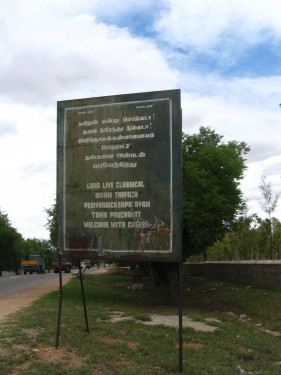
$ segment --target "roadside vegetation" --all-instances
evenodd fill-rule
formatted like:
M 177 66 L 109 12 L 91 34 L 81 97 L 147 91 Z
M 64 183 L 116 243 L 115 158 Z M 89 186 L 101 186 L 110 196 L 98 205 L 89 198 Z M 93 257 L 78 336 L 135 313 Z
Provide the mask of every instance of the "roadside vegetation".
M 79 279 L 73 278 L 64 288 L 60 348 L 55 349 L 59 292 L 54 292 L 37 301 L 33 306 L 19 311 L 0 325 L 0 374 L 21 375 L 39 374 L 66 375 L 170 375 L 178 372 L 178 329 L 162 325 L 152 325 L 151 313 L 160 316 L 177 315 L 177 309 L 167 299 L 167 288 L 175 285 L 175 268 L 166 263 L 154 266 L 155 277 L 162 289 L 149 277 L 143 277 L 144 290 L 131 290 L 133 275 L 129 272 L 111 272 L 104 275 L 85 275 L 85 290 L 90 330 L 90 335 L 86 331 Z M 280 259 L 281 233 L 281 222 L 272 215 L 278 203 L 279 193 L 275 194 L 263 175 L 260 186 L 262 196 L 261 207 L 268 216 L 264 221 L 256 215 L 247 216 L 247 206 L 242 193 L 240 184 L 246 169 L 245 156 L 251 149 L 243 142 L 232 141 L 225 143 L 222 137 L 209 128 L 200 127 L 198 134 L 183 134 L 182 140 L 183 170 L 183 259 L 195 260 Z M 189 326 L 183 329 L 183 373 L 190 375 L 226 375 L 245 374 L 276 375 L 281 373 L 281 354 L 280 350 L 281 328 L 281 292 L 197 278 L 186 278 L 184 289 L 184 314 L 196 321 L 214 328 L 213 332 L 197 331 Z M 57 213 L 55 204 L 45 211 L 48 217 L 46 226 L 50 234 L 50 240 L 24 239 L 13 226 L 6 213 L 0 211 L 0 271 L 19 269 L 20 259 L 30 254 L 38 254 L 44 258 L 48 266 L 56 256 L 57 236 Z
M 257 214 L 247 215 L 247 211 L 237 219 L 233 230 L 227 232 L 222 239 L 217 241 L 207 249 L 207 254 L 208 260 L 259 260 L 268 259 L 275 260 L 280 259 L 281 241 L 281 222 L 276 218 L 272 216 L 278 204 L 280 192 L 274 192 L 271 183 L 267 181 L 266 176 L 262 176 L 259 186 L 262 198 L 259 202 L 262 209 L 268 217 L 263 221 Z
M 247 215 L 247 204 L 240 186 L 246 170 L 246 157 L 251 148 L 244 142 L 234 140 L 225 142 L 223 136 L 218 134 L 209 127 L 201 126 L 197 134 L 182 133 L 182 167 L 183 205 L 182 209 L 183 219 L 183 259 L 196 260 L 239 260 L 280 259 L 281 239 L 281 222 L 273 216 L 278 203 L 280 192 L 274 192 L 271 184 L 264 175 L 259 185 L 261 196 L 260 204 L 267 217 L 264 221 L 257 214 Z M 8 214 L 0 210 L 0 276 L 2 271 L 15 271 L 20 268 L 20 260 L 30 255 L 39 255 L 45 259 L 47 269 L 51 267 L 52 260 L 57 256 L 57 237 L 58 222 L 56 202 L 49 208 L 45 208 L 46 224 L 50 236 L 48 240 L 33 238 L 24 239 L 8 218 Z
M 143 290 L 131 290 L 132 274 L 128 271 L 111 271 L 101 275 L 84 275 L 84 282 L 90 333 L 87 335 L 79 279 L 74 277 L 63 289 L 63 304 L 60 343 L 59 349 L 55 349 L 59 293 L 55 291 L 36 301 L 33 305 L 14 314 L 0 325 L 0 374 L 25 375 L 35 374 L 70 375 L 92 374 L 97 375 L 169 375 L 178 373 L 178 329 L 161 325 L 145 325 L 151 322 L 151 314 L 162 316 L 177 315 L 177 308 L 167 305 L 166 294 L 162 289 L 156 289 L 150 277 L 143 278 L 144 286 Z M 216 328 L 213 332 L 197 331 L 190 326 L 183 329 L 183 374 L 194 375 L 212 374 L 217 375 L 247 374 L 276 375 L 281 373 L 280 330 L 281 293 L 237 284 L 186 277 L 184 284 L 184 314 L 194 321 Z
M 0 210 L 0 277 L 3 271 L 12 271 L 16 272 L 20 267 L 21 259 L 25 259 L 26 255 L 39 255 L 44 258 L 47 269 L 51 267 L 52 259 L 56 258 L 56 253 L 55 248 L 50 241 L 36 238 L 30 238 L 24 239 L 17 229 L 13 227 L 13 225 L 9 219 L 8 214 Z

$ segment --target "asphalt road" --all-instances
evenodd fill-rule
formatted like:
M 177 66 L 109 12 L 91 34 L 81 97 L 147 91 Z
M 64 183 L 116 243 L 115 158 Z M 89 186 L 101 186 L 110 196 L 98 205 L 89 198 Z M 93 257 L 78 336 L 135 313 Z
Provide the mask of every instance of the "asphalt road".
M 41 284 L 42 286 L 46 283 L 50 281 L 57 280 L 59 288 L 59 274 L 49 273 L 44 274 L 20 275 L 16 276 L 0 277 L 0 298 L 8 295 L 20 292 L 24 290 L 36 287 L 37 289 Z M 68 277 L 72 274 L 62 273 L 63 278 Z

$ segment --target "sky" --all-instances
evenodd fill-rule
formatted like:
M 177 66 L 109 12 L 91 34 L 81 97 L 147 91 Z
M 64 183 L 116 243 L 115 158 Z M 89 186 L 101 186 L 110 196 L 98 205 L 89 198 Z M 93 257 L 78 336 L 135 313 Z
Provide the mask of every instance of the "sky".
M 249 214 L 256 213 L 266 218 L 258 203 L 262 198 L 259 186 L 263 174 L 271 184 L 273 192 L 281 191 L 281 77 L 281 29 L 279 0 L 124 0 L 120 1 L 112 0 L 0 0 L 0 206 L 0 211 L 7 214 L 13 226 L 26 238 L 37 238 L 48 239 L 46 208 L 50 208 L 55 202 L 56 188 L 56 143 L 57 101 L 82 98 L 173 89 L 180 89 L 182 98 L 183 130 L 190 134 L 198 133 L 200 126 L 208 126 L 222 136 L 224 142 L 234 140 L 247 142 L 251 149 L 247 156 L 247 169 L 241 187 L 249 209 Z M 281 200 L 274 214 L 281 221 Z

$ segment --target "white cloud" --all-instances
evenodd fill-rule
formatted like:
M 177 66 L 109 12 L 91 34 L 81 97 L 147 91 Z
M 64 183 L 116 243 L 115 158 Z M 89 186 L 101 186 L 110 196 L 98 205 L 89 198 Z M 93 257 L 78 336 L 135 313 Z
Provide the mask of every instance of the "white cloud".
M 279 131 L 280 118 L 281 112 L 278 104 L 280 100 L 280 93 L 281 77 L 255 78 L 223 78 L 216 75 L 206 75 L 184 74 L 180 80 L 184 83 L 183 104 L 185 108 L 184 121 L 186 127 L 190 126 L 208 125 L 212 126 L 218 124 L 225 135 L 239 133 L 256 143 L 260 140 L 264 142 L 264 134 L 268 143 L 269 141 L 272 136 L 273 143 L 277 143 L 276 135 Z
M 94 17 L 87 15 L 77 15 L 53 24 L 51 28 L 38 29 L 36 35 L 31 36 L 27 25 L 26 29 L 19 25 L 18 32 L 21 36 L 21 42 L 8 49 L 6 58 L 9 62 L 4 69 L 0 81 L 2 89 L 2 95 L 24 103 L 42 103 L 46 104 L 59 98 L 70 98 L 77 95 L 92 96 L 109 92 L 138 91 L 157 90 L 175 86 L 177 76 L 169 67 L 161 53 L 151 41 L 133 37 L 125 30 L 96 22 Z M 12 35 L 7 35 L 6 43 L 7 47 L 11 41 Z
M 267 214 L 263 212 L 260 206 L 259 202 L 262 198 L 262 194 L 258 186 L 260 184 L 262 175 L 265 175 L 267 179 L 267 182 L 270 182 L 272 186 L 272 190 L 273 194 L 281 192 L 281 158 L 280 154 L 277 156 L 271 157 L 262 161 L 250 163 L 249 167 L 241 184 L 243 191 L 248 202 L 249 214 L 256 213 L 264 219 L 267 217 Z M 280 219 L 281 211 L 280 203 L 280 199 L 277 208 L 272 215 Z
M 46 231 L 44 227 L 46 221 L 46 217 L 43 212 L 43 207 L 50 207 L 54 200 L 56 178 L 55 174 L 56 170 L 56 130 L 55 109 L 30 107 L 14 103 L 0 102 L 0 110 L 1 116 L 8 118 L 11 125 L 16 131 L 0 138 L 0 154 L 1 162 L 0 171 L 1 175 L 0 196 L 0 210 L 7 212 L 10 219 L 16 228 L 26 237 L 42 236 L 46 237 Z
M 265 5 L 264 0 L 211 0 L 190 0 L 186 1 L 178 0 L 166 0 L 169 5 L 166 9 L 162 10 L 159 20 L 155 26 L 160 38 L 172 46 L 183 49 L 187 49 L 191 48 L 190 53 L 206 53 L 215 56 L 215 50 L 217 59 L 219 50 L 220 57 L 226 62 L 231 63 L 235 56 L 247 48 L 269 39 L 277 41 L 281 36 L 281 26 L 278 13 L 279 4 L 277 0 L 268 0 Z
M 267 175 L 276 191 L 281 191 L 281 145 L 279 141 L 280 133 L 281 111 L 278 104 L 280 100 L 280 77 L 258 78 L 251 78 L 243 79 L 239 78 L 227 79 L 213 75 L 203 76 L 186 74 L 185 89 L 182 96 L 183 118 L 183 129 L 188 133 L 196 133 L 200 126 L 209 126 L 219 134 L 223 136 L 223 141 L 227 142 L 231 140 L 244 141 L 250 146 L 251 150 L 246 156 L 248 168 L 241 185 L 247 199 L 250 213 L 257 213 L 263 217 L 265 217 L 258 203 L 261 198 L 258 185 L 263 174 Z M 280 217 L 281 213 L 280 202 L 275 214 Z
M 281 111 L 278 105 L 281 101 L 280 96 L 281 77 L 275 76 L 251 78 L 233 78 L 211 73 L 211 69 L 204 73 L 196 71 L 196 66 L 189 67 L 189 62 L 197 52 L 208 54 L 231 64 L 243 50 L 258 43 L 270 40 L 272 47 L 281 39 L 281 28 L 278 1 L 248 0 L 178 0 L 154 1 L 150 0 L 134 1 L 124 0 L 117 6 L 116 0 L 52 0 L 40 1 L 0 0 L 0 59 L 0 149 L 1 165 L 0 206 L 25 236 L 48 236 L 44 227 L 46 219 L 42 208 L 52 206 L 55 197 L 56 149 L 56 101 L 89 97 L 180 88 L 182 92 L 183 126 L 185 131 L 193 133 L 202 125 L 211 127 L 224 137 L 225 141 L 232 140 L 245 141 L 252 148 L 248 160 L 249 169 L 243 186 L 251 198 L 251 203 L 256 205 L 258 193 L 257 186 L 262 173 L 268 173 L 276 188 L 281 187 L 281 182 L 279 170 L 281 150 L 279 139 Z M 146 22 L 157 22 L 148 26 L 157 32 L 157 39 L 142 36 L 142 29 L 137 37 L 135 28 L 131 34 L 131 17 L 139 16 Z M 183 65 L 179 65 L 180 57 L 179 51 L 184 54 Z M 178 59 L 177 69 L 173 67 L 173 58 Z
M 42 209 L 54 203 L 56 176 L 56 101 L 60 100 L 134 92 L 174 88 L 177 81 L 177 73 L 170 69 L 161 52 L 153 42 L 130 35 L 127 30 L 97 22 L 94 16 L 83 14 L 78 10 L 76 15 L 70 9 L 67 15 L 61 16 L 60 11 L 54 15 L 50 13 L 52 6 L 58 11 L 58 6 L 48 1 L 50 8 L 41 9 L 37 2 L 32 2 L 32 12 L 20 2 L 13 2 L 9 9 L 0 16 L 6 27 L 0 39 L 3 47 L 0 52 L 4 62 L 0 74 L 0 116 L 1 130 L 6 134 L 5 138 L 0 138 L 0 157 L 6 163 L 1 163 L 0 174 L 5 177 L 0 187 L 0 209 L 6 211 L 10 218 L 25 236 L 41 236 L 43 232 L 47 235 L 44 226 L 46 219 Z
M 0 125 L 0 138 L 4 136 L 5 136 L 16 133 L 16 128 L 13 123 L 10 122 L 10 120 L 4 121 L 6 120 L 1 120 Z

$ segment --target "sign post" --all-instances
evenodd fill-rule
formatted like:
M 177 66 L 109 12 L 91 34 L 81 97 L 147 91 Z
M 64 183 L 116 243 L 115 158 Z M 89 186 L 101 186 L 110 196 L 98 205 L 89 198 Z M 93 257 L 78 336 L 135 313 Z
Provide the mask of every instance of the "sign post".
M 67 252 L 68 256 L 80 259 L 91 257 L 97 259 L 161 262 L 175 262 L 180 266 L 182 259 L 181 143 L 182 135 L 180 90 L 169 90 L 62 101 L 57 103 L 57 207 L 59 252 Z M 179 331 L 182 336 L 180 321 L 183 317 L 179 313 Z M 181 278 L 179 271 L 178 280 Z
M 181 125 L 180 90 L 164 91 L 75 100 L 58 102 L 58 168 L 57 193 L 59 236 L 59 251 L 88 251 L 94 258 L 107 259 L 120 259 L 158 261 L 181 261 Z

